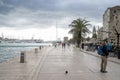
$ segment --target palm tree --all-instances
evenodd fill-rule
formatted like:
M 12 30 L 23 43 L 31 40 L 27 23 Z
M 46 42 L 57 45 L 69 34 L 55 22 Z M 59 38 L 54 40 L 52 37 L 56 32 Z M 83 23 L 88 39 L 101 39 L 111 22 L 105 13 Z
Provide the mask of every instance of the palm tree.
M 85 34 L 90 32 L 88 28 L 86 27 L 90 25 L 88 22 L 90 22 L 84 19 L 79 18 L 77 19 L 72 21 L 72 22 L 69 26 L 71 27 L 71 31 L 70 29 L 69 33 L 73 34 L 73 38 L 75 41 L 76 43 L 77 41 L 77 47 L 79 47 L 79 43 L 80 44 L 82 39 L 87 35 Z

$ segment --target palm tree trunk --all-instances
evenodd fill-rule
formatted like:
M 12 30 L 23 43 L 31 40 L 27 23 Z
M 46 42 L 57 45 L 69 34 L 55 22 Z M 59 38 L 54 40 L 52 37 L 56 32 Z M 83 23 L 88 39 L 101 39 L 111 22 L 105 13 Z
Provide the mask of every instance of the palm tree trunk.
M 77 46 L 79 49 L 81 42 L 81 30 L 78 35 Z

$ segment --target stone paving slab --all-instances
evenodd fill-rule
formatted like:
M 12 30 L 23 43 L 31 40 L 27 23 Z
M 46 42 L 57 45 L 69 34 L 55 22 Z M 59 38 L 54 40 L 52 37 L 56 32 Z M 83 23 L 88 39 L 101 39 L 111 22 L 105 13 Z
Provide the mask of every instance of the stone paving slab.
M 31 76 L 33 75 L 35 70 L 34 70 L 37 66 L 43 54 L 43 51 L 48 50 L 46 48 L 38 51 L 40 52 L 38 53 L 34 53 L 34 50 L 28 51 L 26 53 L 26 60 L 28 60 L 24 63 L 20 63 L 20 57 L 17 57 L 4 62 L 0 63 L 0 80 L 26 80 L 26 79 L 30 80 Z

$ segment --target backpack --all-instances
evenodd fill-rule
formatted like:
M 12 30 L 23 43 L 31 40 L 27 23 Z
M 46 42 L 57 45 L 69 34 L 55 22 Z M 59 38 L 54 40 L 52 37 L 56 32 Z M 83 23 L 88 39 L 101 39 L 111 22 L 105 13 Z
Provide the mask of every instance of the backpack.
M 103 54 L 102 48 L 103 50 L 103 46 L 99 46 L 97 52 L 100 56 L 101 55 Z
M 111 51 L 109 50 L 111 50 L 111 45 L 109 43 L 105 46 L 107 46 L 107 50 Z

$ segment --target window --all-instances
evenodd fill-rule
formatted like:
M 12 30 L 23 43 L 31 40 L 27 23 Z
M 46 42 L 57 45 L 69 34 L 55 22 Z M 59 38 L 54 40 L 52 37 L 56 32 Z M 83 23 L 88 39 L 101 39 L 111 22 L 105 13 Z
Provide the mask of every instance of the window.
M 119 22 L 119 20 L 117 20 L 116 25 L 117 26 Z
M 114 13 L 116 13 L 116 10 L 114 10 Z

